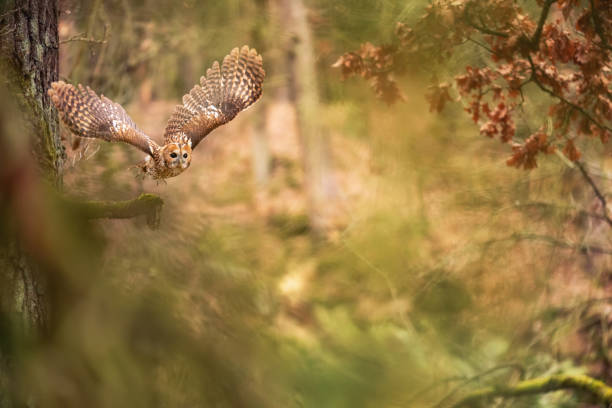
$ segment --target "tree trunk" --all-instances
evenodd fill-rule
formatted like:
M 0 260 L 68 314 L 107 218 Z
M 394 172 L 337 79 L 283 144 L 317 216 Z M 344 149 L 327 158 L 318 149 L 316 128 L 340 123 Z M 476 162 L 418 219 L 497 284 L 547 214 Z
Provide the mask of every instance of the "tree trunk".
M 262 98 L 258 105 L 258 114 L 254 116 L 254 124 L 252 138 L 252 167 L 257 195 L 266 195 L 270 176 L 270 151 L 268 141 L 268 136 L 266 131 L 267 105 L 267 98 Z M 268 19 L 256 19 L 251 34 L 251 42 L 261 55 L 265 55 L 269 45 L 270 40 L 267 35 L 267 31 L 269 23 Z M 270 8 L 267 0 L 256 0 L 257 6 L 268 14 Z M 270 69 L 266 68 L 269 76 Z
M 264 102 L 260 108 L 259 114 L 254 119 L 254 124 L 252 140 L 253 162 L 253 169 L 255 184 L 257 192 L 265 192 L 268 186 L 270 175 L 270 155 L 267 136 L 266 133 L 266 125 L 265 121 L 266 117 L 265 107 L 265 101 L 261 101 Z
M 279 6 L 286 32 L 291 33 L 291 43 L 286 47 L 287 51 L 289 82 L 289 98 L 296 104 L 299 129 L 306 180 L 310 223 L 313 231 L 320 233 L 325 230 L 328 220 L 326 209 L 330 207 L 329 200 L 333 197 L 335 188 L 330 170 L 330 163 L 329 144 L 321 124 L 319 100 L 315 59 L 312 35 L 308 20 L 307 10 L 302 0 L 279 0 Z
M 56 189 L 61 187 L 63 151 L 59 136 L 57 115 L 46 92 L 52 81 L 57 80 L 58 68 L 58 22 L 59 8 L 56 0 L 9 1 L 0 2 L 0 98 L 2 102 L 0 118 L 0 150 L 3 156 L 0 166 L 0 222 L 2 226 L 0 240 L 0 337 L 35 334 L 44 331 L 50 321 L 45 276 L 29 254 L 31 248 L 26 242 L 38 239 L 37 220 L 31 220 L 35 215 L 27 211 L 39 203 L 41 197 L 35 195 L 36 180 L 42 179 Z M 10 339 L 4 338 L 0 340 L 0 407 L 12 406 L 10 394 L 1 391 L 11 389 L 11 354 Z M 13 333 L 16 328 L 22 333 Z

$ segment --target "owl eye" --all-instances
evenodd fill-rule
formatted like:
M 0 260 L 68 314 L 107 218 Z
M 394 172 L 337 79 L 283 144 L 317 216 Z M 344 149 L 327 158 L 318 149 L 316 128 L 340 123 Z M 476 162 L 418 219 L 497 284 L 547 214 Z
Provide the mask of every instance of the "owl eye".
M 188 156 L 187 152 L 186 154 L 185 152 L 183 155 L 184 158 L 187 158 Z
M 176 158 L 177 156 L 177 154 L 173 152 L 173 153 L 170 154 L 171 159 L 172 158 Z

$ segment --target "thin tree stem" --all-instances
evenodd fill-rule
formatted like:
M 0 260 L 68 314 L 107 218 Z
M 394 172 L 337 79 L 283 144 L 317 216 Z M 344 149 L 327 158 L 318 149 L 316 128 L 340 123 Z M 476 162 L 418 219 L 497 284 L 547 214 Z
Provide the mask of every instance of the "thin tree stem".
M 586 169 L 583 163 L 577 161 L 575 163 L 581 173 L 583 177 L 591 187 L 602 206 L 603 218 L 612 228 L 612 220 L 608 214 L 607 203 L 606 197 L 604 195 L 598 187 L 591 176 Z

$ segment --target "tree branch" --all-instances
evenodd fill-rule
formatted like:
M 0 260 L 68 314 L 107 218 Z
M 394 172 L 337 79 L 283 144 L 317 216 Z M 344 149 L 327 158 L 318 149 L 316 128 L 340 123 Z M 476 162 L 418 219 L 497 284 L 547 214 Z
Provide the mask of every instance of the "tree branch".
M 534 62 L 530 55 L 526 55 L 532 70 L 532 74 L 530 80 L 534 82 L 541 90 L 558 99 L 569 106 L 578 111 L 583 115 L 591 122 L 601 129 L 607 131 L 612 132 L 612 128 L 606 126 L 598 121 L 590 114 L 585 110 L 581 107 L 573 103 L 562 96 L 557 94 L 553 91 L 545 87 L 540 81 L 537 77 L 538 72 L 545 76 L 545 73 L 544 73 L 536 67 Z
M 453 389 L 440 400 L 434 407 L 437 408 L 445 406 L 450 399 L 456 394 L 464 387 L 468 384 L 474 382 L 481 380 L 483 377 L 488 376 L 493 373 L 502 370 L 512 369 L 518 371 L 521 379 L 524 377 L 525 373 L 524 367 L 518 364 L 514 363 L 510 363 L 494 367 L 476 375 L 472 377 L 464 379 L 461 384 Z
M 508 38 L 509 36 L 507 33 L 495 31 L 483 26 L 478 25 L 472 21 L 469 14 L 469 10 L 471 3 L 468 3 L 465 8 L 464 14 L 463 15 L 467 24 L 477 30 L 483 33 L 504 38 Z
M 535 32 L 531 39 L 527 39 L 533 49 L 537 49 L 538 44 L 539 44 L 543 28 L 546 21 L 552 5 L 557 0 L 547 0 L 543 6 Z M 470 7 L 470 3 L 468 3 L 465 8 L 464 17 L 467 24 L 482 33 L 504 38 L 510 38 L 508 33 L 496 31 L 475 23 L 471 18 L 469 13 Z
M 532 70 L 531 80 L 543 91 L 560 100 L 564 103 L 580 112 L 584 116 L 591 122 L 601 129 L 607 131 L 612 131 L 610 127 L 604 125 L 591 116 L 588 112 L 581 107 L 571 102 L 547 88 L 538 80 L 537 75 L 538 68 L 535 65 L 530 55 L 528 55 L 528 60 Z M 602 205 L 603 209 L 603 218 L 612 228 L 612 220 L 608 214 L 607 205 L 607 201 L 604 195 L 599 189 L 592 178 L 586 170 L 584 166 L 581 162 L 576 161 L 575 163 L 582 175 L 591 187 Z
M 516 397 L 546 393 L 559 390 L 572 390 L 591 395 L 597 402 L 608 406 L 612 404 L 612 388 L 600 381 L 585 375 L 573 375 L 561 374 L 522 381 L 513 386 L 494 387 L 489 387 L 474 391 L 470 393 L 456 403 L 452 405 L 452 408 L 456 408 L 468 406 L 480 402 L 484 402 L 496 397 Z
M 111 218 L 119 219 L 136 217 L 142 215 L 146 216 L 147 223 L 151 229 L 157 229 L 159 226 L 161 212 L 164 202 L 160 197 L 150 194 L 142 194 L 137 198 L 132 200 L 120 201 L 96 201 L 74 202 L 68 203 L 76 210 L 82 213 L 88 219 Z
M 551 5 L 557 0 L 547 0 L 542 9 L 536 30 L 533 36 L 530 41 L 531 44 L 534 49 L 537 49 L 541 36 L 543 28 L 548 16 L 550 9 Z
M 612 50 L 612 48 L 607 41 L 600 18 L 596 11 L 595 6 L 594 0 L 590 0 L 591 12 L 594 28 L 596 32 L 599 36 L 601 40 L 601 47 L 608 50 Z
M 604 220 L 612 227 L 612 220 L 608 213 L 607 205 L 607 201 L 604 195 L 600 190 L 590 175 L 585 168 L 583 163 L 576 161 L 575 163 L 582 175 L 591 187 L 602 206 L 603 216 Z
M 514 207 L 519 208 L 530 208 L 528 207 L 536 208 L 549 209 L 553 211 L 564 211 L 566 212 L 575 211 L 577 216 L 582 216 L 589 217 L 601 220 L 605 220 L 607 218 L 603 215 L 599 214 L 588 211 L 574 206 L 568 205 L 559 205 L 552 203 L 536 201 L 530 201 L 532 202 L 519 203 L 514 205 Z
M 589 245 L 587 244 L 576 244 L 566 241 L 561 240 L 545 235 L 529 233 L 514 233 L 504 238 L 498 239 L 492 239 L 485 242 L 484 245 L 489 245 L 493 243 L 505 241 L 515 241 L 526 240 L 541 241 L 560 248 L 576 251 L 585 254 L 591 253 L 608 255 L 612 255 L 612 249 Z
M 67 43 L 79 41 L 84 42 L 95 44 L 104 44 L 107 42 L 105 39 L 99 40 L 98 39 L 85 37 L 84 34 L 79 34 L 62 41 L 61 39 L 60 44 L 65 44 Z

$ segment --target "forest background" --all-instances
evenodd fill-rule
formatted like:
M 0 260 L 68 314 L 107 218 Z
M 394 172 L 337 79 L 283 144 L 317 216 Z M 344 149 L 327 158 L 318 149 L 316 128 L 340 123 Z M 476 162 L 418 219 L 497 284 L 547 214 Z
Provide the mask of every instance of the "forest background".
M 0 406 L 99 407 L 143 406 L 426 407 L 477 403 L 481 397 L 499 393 L 498 405 L 556 407 L 611 403 L 612 363 L 610 328 L 612 321 L 612 245 L 607 191 L 612 191 L 610 149 L 605 132 L 574 138 L 571 127 L 551 143 L 557 128 L 549 108 L 556 100 L 533 83 L 525 85 L 513 110 L 514 134 L 504 139 L 505 120 L 493 112 L 495 133 L 470 113 L 472 92 L 496 93 L 495 89 L 465 88 L 453 76 L 474 79 L 467 66 L 497 70 L 496 34 L 513 33 L 513 26 L 491 27 L 486 6 L 508 6 L 535 23 L 520 26 L 532 36 L 545 6 L 550 8 L 545 23 L 607 48 L 601 38 L 576 29 L 580 12 L 598 6 L 604 23 L 612 14 L 604 2 L 452 1 L 443 2 L 382 0 L 320 1 L 284 0 L 168 1 L 98 0 L 85 2 L 59 1 L 59 79 L 87 85 L 122 105 L 141 128 L 158 141 L 172 109 L 212 63 L 244 43 L 260 50 L 267 74 L 262 99 L 235 120 L 211 134 L 196 151 L 189 171 L 162 184 L 136 178 L 129 168 L 143 158 L 129 147 L 75 138 L 63 127 L 60 175 L 52 182 L 63 198 L 43 187 L 16 188 L 6 162 L 2 168 L 2 245 L 3 287 L 0 332 Z M 23 245 L 28 258 L 41 265 L 34 298 L 49 303 L 48 315 L 31 318 L 27 284 L 17 285 L 14 250 Z M 86 222 L 78 203 L 138 202 L 141 193 L 155 194 L 153 208 Z M 19 2 L 0 2 L 1 36 L 12 35 L 8 19 L 24 11 Z M 29 152 L 11 126 L 5 109 L 2 131 L 12 149 Z M 479 5 L 467 35 L 454 25 L 468 3 Z M 443 41 L 454 51 L 411 47 Z M 609 80 L 607 53 L 603 53 L 603 79 Z M 352 73 L 367 77 L 375 92 L 364 81 L 348 78 Z M 462 39 L 439 37 L 440 27 Z M 566 388 L 585 392 L 546 392 Z M 564 5 L 578 11 L 564 15 Z

